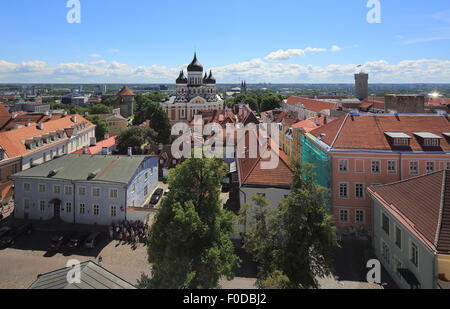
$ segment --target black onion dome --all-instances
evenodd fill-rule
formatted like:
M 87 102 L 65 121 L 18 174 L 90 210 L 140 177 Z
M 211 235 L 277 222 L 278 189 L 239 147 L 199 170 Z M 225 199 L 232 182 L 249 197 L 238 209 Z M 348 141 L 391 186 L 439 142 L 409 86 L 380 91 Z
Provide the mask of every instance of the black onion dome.
M 193 61 L 189 64 L 187 71 L 188 69 L 188 72 L 203 72 L 203 67 L 199 62 L 197 59 L 196 54 L 195 52 L 194 57 Z
M 187 84 L 188 80 L 187 79 L 184 75 L 184 71 L 180 71 L 180 74 L 176 81 L 177 84 Z
M 206 78 L 206 83 L 209 84 L 214 84 L 216 83 L 216 79 L 213 77 L 212 72 L 211 70 L 210 73 L 207 79 Z

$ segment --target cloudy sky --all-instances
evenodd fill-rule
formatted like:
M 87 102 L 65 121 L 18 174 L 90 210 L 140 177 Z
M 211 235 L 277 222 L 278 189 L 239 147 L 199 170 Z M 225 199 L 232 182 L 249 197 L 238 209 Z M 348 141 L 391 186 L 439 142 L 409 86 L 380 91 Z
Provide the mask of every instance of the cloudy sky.
M 199 60 L 206 69 L 211 69 L 219 83 L 237 83 L 243 78 L 249 83 L 268 82 L 277 83 L 351 83 L 358 64 L 370 75 L 370 81 L 380 83 L 450 83 L 450 4 L 448 0 L 423 1 L 419 0 L 348 0 L 344 1 L 326 0 L 307 1 L 299 0 L 258 1 L 252 0 L 166 1 L 144 0 L 78 0 L 81 5 L 81 23 L 69 23 L 67 17 L 71 10 L 67 5 L 71 0 L 16 0 L 1 4 L 0 25 L 2 32 L 2 46 L 0 54 L 0 82 L 63 83 L 149 83 L 174 82 L 180 70 L 192 60 L 193 52 L 197 51 Z M 381 23 L 368 23 L 367 14 L 380 3 Z

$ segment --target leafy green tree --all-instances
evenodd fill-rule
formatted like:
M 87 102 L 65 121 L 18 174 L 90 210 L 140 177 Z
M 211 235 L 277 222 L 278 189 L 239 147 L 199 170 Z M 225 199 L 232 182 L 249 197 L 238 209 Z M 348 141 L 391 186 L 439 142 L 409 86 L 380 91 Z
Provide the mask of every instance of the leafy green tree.
M 277 108 L 280 108 L 281 106 L 282 99 L 277 95 L 272 93 L 268 94 L 265 94 L 261 96 L 261 101 L 260 106 L 261 112 L 267 111 L 270 110 Z
M 97 115 L 100 114 L 111 114 L 113 109 L 113 107 L 102 104 L 98 104 L 98 105 L 91 106 L 89 109 L 89 114 Z
M 102 99 L 102 104 L 107 106 L 114 107 L 115 104 L 117 100 L 117 96 L 113 95 L 115 96 L 104 97 L 106 98 Z
M 255 223 L 248 226 L 246 235 L 245 248 L 254 255 L 261 267 L 258 276 L 258 283 L 261 287 L 273 276 L 275 271 L 279 271 L 288 278 L 288 282 L 282 281 L 286 288 L 318 288 L 317 277 L 325 277 L 331 274 L 333 269 L 332 262 L 333 249 L 338 246 L 336 235 L 331 216 L 326 211 L 325 195 L 326 189 L 318 185 L 314 181 L 313 167 L 309 165 L 303 165 L 299 160 L 295 160 L 291 163 L 294 173 L 290 195 L 284 198 L 274 210 L 267 209 L 267 200 L 262 196 L 254 197 L 257 210 L 255 212 Z
M 166 112 L 161 108 L 159 103 L 154 102 L 147 98 L 143 97 L 137 97 L 137 101 L 139 106 L 135 115 L 134 122 L 133 120 L 134 125 L 139 125 L 146 121 L 146 120 L 150 120 L 150 126 L 157 134 L 155 139 L 156 143 L 160 143 L 165 144 L 170 143 L 171 135 L 171 124 Z
M 233 230 L 233 213 L 223 209 L 220 197 L 220 189 L 221 183 L 227 172 L 227 167 L 223 160 L 215 159 L 192 159 L 187 160 L 170 171 L 168 182 L 170 190 L 168 196 L 163 198 L 161 207 L 156 215 L 154 223 L 151 228 L 148 246 L 148 261 L 153 264 L 152 275 L 148 288 L 163 288 L 176 289 L 187 288 L 196 289 L 201 288 L 206 289 L 217 288 L 219 280 L 223 275 L 230 281 L 233 277 L 232 269 L 239 265 L 239 258 L 235 255 L 233 245 L 230 238 L 230 234 Z
M 152 129 L 148 128 L 144 128 L 133 126 L 126 130 L 121 132 L 116 139 L 118 152 L 122 154 L 126 154 L 130 146 L 134 152 L 132 153 L 138 154 L 142 154 L 142 146 L 147 143 L 153 144 L 156 136 L 156 134 Z
M 99 141 L 103 140 L 106 133 L 108 133 L 108 127 L 106 119 L 103 118 L 97 115 L 90 115 L 86 118 L 95 125 L 96 125 L 95 132 L 96 140 Z
M 265 279 L 257 281 L 257 287 L 261 289 L 287 289 L 289 286 L 289 278 L 280 271 L 278 270 L 277 270 L 272 273 L 268 274 Z

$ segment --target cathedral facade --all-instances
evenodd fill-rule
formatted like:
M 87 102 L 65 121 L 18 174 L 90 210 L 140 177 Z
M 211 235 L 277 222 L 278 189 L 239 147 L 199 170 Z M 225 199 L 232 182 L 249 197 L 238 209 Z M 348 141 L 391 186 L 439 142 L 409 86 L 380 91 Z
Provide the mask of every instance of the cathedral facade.
M 176 80 L 176 95 L 169 98 L 168 101 L 161 103 L 161 107 L 166 111 L 171 121 L 191 121 L 198 112 L 202 111 L 223 110 L 224 102 L 217 94 L 216 89 L 216 81 L 211 70 L 204 73 L 203 67 L 199 62 L 195 53 L 194 58 L 187 68 L 187 77 L 184 73 L 183 69 Z

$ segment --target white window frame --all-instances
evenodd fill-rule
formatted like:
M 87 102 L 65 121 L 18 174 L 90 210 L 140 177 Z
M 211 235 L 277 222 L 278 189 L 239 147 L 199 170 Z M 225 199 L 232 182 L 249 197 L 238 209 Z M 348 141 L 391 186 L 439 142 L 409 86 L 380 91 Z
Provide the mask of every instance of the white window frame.
M 395 224 L 394 225 L 394 242 L 397 247 L 398 248 L 402 250 L 403 248 L 402 238 L 403 232 L 399 225 Z M 397 230 L 401 231 L 400 232 L 400 246 L 397 242 Z
M 397 161 L 393 160 L 388 160 L 387 163 L 387 170 L 388 174 L 397 174 Z M 391 169 L 390 163 L 391 165 L 393 162 L 393 165 L 394 169 Z
M 365 199 L 365 184 L 363 183 L 355 183 L 355 198 L 358 199 Z M 362 191 L 361 189 L 362 196 L 358 196 L 358 185 L 362 185 Z
M 374 174 L 381 174 L 381 169 L 382 169 L 381 165 L 382 165 L 380 160 L 371 160 L 371 173 Z M 378 163 L 378 171 L 374 171 L 374 163 Z
M 110 217 L 117 217 L 117 206 L 115 205 L 110 205 Z
M 418 175 L 420 171 L 419 170 L 419 161 L 409 161 L 409 169 L 410 175 Z M 416 170 L 413 170 L 412 168 L 412 164 L 415 164 L 416 166 Z
M 31 199 L 25 198 L 23 200 L 23 206 L 24 210 L 29 210 L 30 208 L 30 203 L 31 205 L 30 200 Z
M 390 225 L 391 221 L 388 215 L 387 215 L 383 212 L 381 212 L 381 228 L 386 235 L 390 236 L 391 232 L 390 234 Z M 388 219 L 387 232 L 384 228 L 383 216 L 384 218 L 385 217 Z
M 86 188 L 85 186 L 81 186 L 79 187 L 78 188 L 78 195 L 81 196 L 86 196 Z M 81 193 L 83 192 L 81 192 L 83 189 L 84 193 L 82 195 Z
M 100 212 L 100 206 L 97 204 L 93 204 L 92 207 L 92 212 L 93 216 L 99 216 Z
M 45 208 L 46 202 L 45 200 L 40 200 L 39 203 L 39 208 L 41 212 L 45 212 Z
M 92 190 L 92 196 L 95 197 L 100 197 L 101 195 L 101 188 L 97 187 L 93 187 Z M 98 195 L 95 195 L 95 190 L 98 190 Z
M 23 183 L 23 191 L 26 192 L 30 192 L 31 190 L 31 184 L 29 183 Z
M 38 192 L 41 193 L 45 193 L 46 191 L 46 185 L 44 184 L 40 184 L 42 183 L 38 184 Z M 44 188 L 42 192 L 41 188 Z
M 79 206 L 79 215 L 84 216 L 86 213 L 86 204 L 84 203 L 80 203 Z
M 110 189 L 110 198 L 117 199 L 118 197 L 118 189 Z M 112 193 L 115 192 L 115 194 Z
M 339 193 L 339 198 L 344 199 L 348 199 L 349 197 L 349 183 L 347 182 L 340 182 L 339 185 L 339 190 L 338 195 Z M 344 197 L 341 193 L 341 186 L 342 186 L 345 185 L 346 189 L 346 194 Z
M 61 186 L 59 185 L 53 185 L 53 194 L 61 194 Z M 58 193 L 56 189 L 58 188 Z
M 339 222 L 344 223 L 348 223 L 350 221 L 349 210 L 347 209 L 339 209 Z M 343 220 L 342 218 L 345 213 L 346 220 Z
M 65 212 L 67 213 L 71 213 L 72 211 L 72 202 L 66 202 L 65 205 Z
M 349 171 L 349 160 L 347 159 L 339 159 L 338 162 L 338 168 L 339 172 L 344 173 L 348 173 Z
M 385 263 L 386 262 L 390 267 L 391 263 L 391 249 L 387 243 L 382 239 L 381 240 L 381 256 Z
M 412 264 L 417 268 L 419 268 L 419 246 L 412 240 L 410 240 L 410 244 L 409 249 L 410 247 L 409 254 L 409 259 Z M 416 249 L 415 255 L 414 257 L 413 250 L 414 246 Z M 415 257 L 415 261 L 414 259 Z
M 434 161 L 426 161 L 426 162 L 425 166 L 426 164 L 425 170 L 426 168 L 426 173 L 433 173 L 436 169 L 436 165 Z M 429 164 L 433 166 L 431 167 L 433 167 L 431 171 L 429 169 Z
M 71 196 L 73 195 L 73 190 L 72 186 L 65 185 L 64 188 L 64 195 Z M 70 191 L 70 193 L 67 192 Z
M 356 209 L 355 212 L 355 223 L 360 223 L 364 224 L 366 221 L 366 211 L 362 209 Z M 362 213 L 362 220 L 358 220 L 358 212 Z

